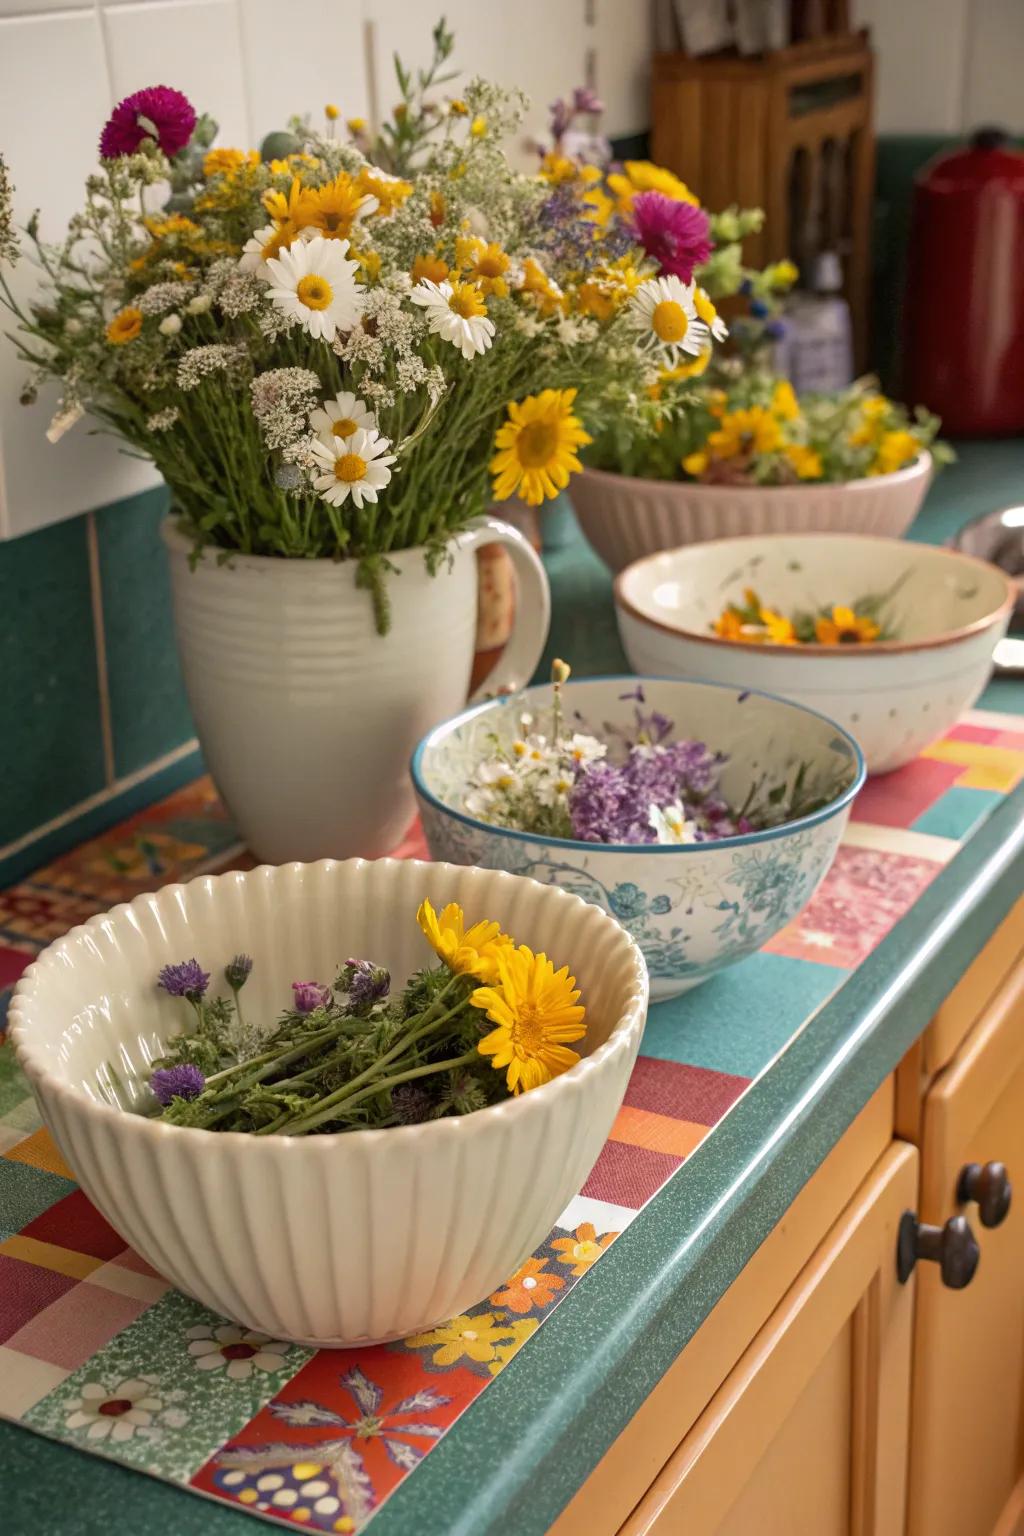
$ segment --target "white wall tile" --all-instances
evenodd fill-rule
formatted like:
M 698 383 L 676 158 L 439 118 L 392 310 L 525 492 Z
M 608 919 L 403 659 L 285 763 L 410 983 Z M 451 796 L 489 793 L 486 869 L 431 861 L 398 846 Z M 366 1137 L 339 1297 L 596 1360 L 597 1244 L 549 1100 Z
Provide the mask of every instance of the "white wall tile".
M 996 124 L 1016 133 L 1024 132 L 1024 93 L 1021 86 L 1024 73 L 1024 0 L 974 0 L 968 37 L 964 109 L 962 127 L 968 130 L 978 126 Z
M 97 137 L 110 106 L 101 35 L 95 11 L 0 20 L 0 140 L 14 180 L 16 217 L 22 224 L 37 205 L 41 207 L 41 234 L 50 240 L 62 235 L 68 218 L 81 205 L 83 182 L 95 165 Z M 0 536 L 23 532 L 126 494 L 153 480 L 152 472 L 135 462 L 116 458 L 110 440 L 87 436 L 84 423 L 55 446 L 45 439 L 56 391 L 31 408 L 17 402 L 26 371 L 5 335 L 0 338 Z M 38 287 L 37 272 L 26 256 L 14 270 L 12 284 L 21 302 Z M 4 311 L 0 330 L 10 330 Z
M 13 17 L 20 17 L 55 11 L 94 10 L 93 0 L 0 0 L 0 20 Z
M 102 14 L 112 90 L 115 100 L 157 81 L 181 89 L 199 111 L 208 110 L 219 122 L 219 141 L 226 144 L 248 144 L 250 130 L 239 21 L 234 0 L 138 0 L 129 4 L 103 6 Z M 298 57 L 289 65 L 287 48 L 276 54 L 283 70 L 301 80 Z
M 537 164 L 526 143 L 528 138 L 547 135 L 548 103 L 583 81 L 585 56 L 584 0 L 502 0 L 502 4 L 468 0 L 450 0 L 434 5 L 418 0 L 366 0 L 365 14 L 374 23 L 377 90 L 381 112 L 386 114 L 399 98 L 391 58 L 396 49 L 406 64 L 420 65 L 430 56 L 430 33 L 441 10 L 457 39 L 453 62 L 461 76 L 444 89 L 453 94 L 474 75 L 480 75 L 506 86 L 519 86 L 528 92 L 532 102 L 521 139 L 511 156 L 525 169 Z
M 289 27 L 290 8 L 279 0 L 238 0 L 241 25 L 243 64 L 247 83 L 255 146 L 271 129 L 284 128 L 292 114 L 307 115 L 316 127 L 322 126 L 322 107 L 328 103 L 336 104 L 344 117 L 365 117 L 369 108 L 365 81 L 362 0 L 301 0 L 301 27 Z
M 651 119 L 650 102 L 651 63 L 653 48 L 652 7 L 633 0 L 593 0 L 595 26 L 588 30 L 597 54 L 596 87 L 605 104 L 604 131 L 611 137 L 638 133 L 649 128 Z
M 993 1 L 981 0 L 973 7 L 970 0 L 855 0 L 856 24 L 870 26 L 877 55 L 876 129 L 881 133 L 956 133 L 963 127 L 964 71 L 969 30 L 975 14 Z

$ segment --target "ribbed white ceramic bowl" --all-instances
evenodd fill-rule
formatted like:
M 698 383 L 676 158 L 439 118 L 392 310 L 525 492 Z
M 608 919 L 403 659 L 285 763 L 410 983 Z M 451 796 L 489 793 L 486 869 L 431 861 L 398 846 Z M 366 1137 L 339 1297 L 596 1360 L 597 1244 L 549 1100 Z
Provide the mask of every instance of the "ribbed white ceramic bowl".
M 588 469 L 573 478 L 569 492 L 579 523 L 589 543 L 614 572 L 649 554 L 683 545 L 740 535 L 818 532 L 843 532 L 901 537 L 916 516 L 930 481 L 931 456 L 925 451 L 913 464 L 895 473 L 841 483 L 738 487 L 640 479 Z
M 11 1039 L 54 1138 L 90 1198 L 127 1241 L 178 1288 L 229 1318 L 276 1337 L 320 1345 L 354 1345 L 404 1336 L 457 1314 L 498 1287 L 544 1238 L 594 1165 L 623 1097 L 642 1031 L 649 992 L 644 961 L 631 937 L 602 911 L 567 893 L 501 872 L 395 860 L 263 867 L 170 886 L 89 921 L 50 946 L 26 972 L 11 1001 Z M 588 1020 L 584 1060 L 549 1085 L 470 1115 L 394 1129 L 292 1138 L 184 1129 L 128 1113 L 103 1097 L 104 1063 L 114 1063 L 128 1100 L 142 1100 L 149 1063 L 182 1025 L 182 1004 L 158 992 L 154 981 L 161 965 L 194 956 L 214 975 L 240 949 L 256 958 L 243 998 L 248 1019 L 274 1021 L 296 978 L 330 979 L 350 954 L 388 964 L 397 983 L 431 958 L 414 915 L 424 895 L 438 907 L 454 899 L 473 917 L 494 917 L 519 940 L 571 966 L 583 991 Z

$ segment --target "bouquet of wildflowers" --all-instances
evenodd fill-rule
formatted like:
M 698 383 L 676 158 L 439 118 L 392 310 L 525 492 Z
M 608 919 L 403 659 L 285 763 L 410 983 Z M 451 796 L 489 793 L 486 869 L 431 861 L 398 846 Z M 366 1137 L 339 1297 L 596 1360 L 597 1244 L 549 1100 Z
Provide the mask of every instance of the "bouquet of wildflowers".
M 382 590 L 389 552 L 421 546 L 435 564 L 449 539 L 492 500 L 518 495 L 535 505 L 563 489 L 590 439 L 638 420 L 663 377 L 703 368 L 725 330 L 712 299 L 736 277 L 740 214 L 709 220 L 683 183 L 652 165 L 591 163 L 566 152 L 565 124 L 533 176 L 512 173 L 501 146 L 522 117 L 522 96 L 474 79 L 460 96 L 433 98 L 454 42 L 442 23 L 434 32 L 435 59 L 414 78 L 397 64 L 402 100 L 376 137 L 329 106 L 321 128 L 299 120 L 255 150 L 213 147 L 215 128 L 178 90 L 155 86 L 121 101 L 101 134 L 99 166 L 61 244 L 46 245 L 33 218 L 27 232 L 46 282 L 39 301 L 21 306 L 0 270 L 0 295 L 17 316 L 19 345 L 37 383 L 57 379 L 62 395 L 50 436 L 64 432 L 86 411 L 161 471 L 195 549 L 354 561 L 359 583 L 376 595 L 379 627 L 387 625 Z M 9 185 L 2 183 L 0 258 L 14 257 Z M 577 93 L 572 112 L 599 105 Z
M 838 783 L 825 798 L 807 782 L 806 768 L 798 764 L 787 783 L 752 783 L 741 805 L 731 805 L 719 783 L 728 757 L 700 741 L 676 736 L 674 723 L 656 710 L 648 710 L 642 685 L 623 698 L 635 699 L 634 726 L 628 733 L 605 727 L 602 737 L 568 724 L 562 692 L 570 668 L 556 660 L 553 672 L 553 700 L 550 723 L 542 730 L 529 712 L 519 716 L 519 734 L 508 744 L 494 734 L 489 755 L 478 761 L 464 800 L 466 811 L 488 823 L 545 837 L 606 844 L 675 845 L 706 842 L 760 830 L 809 814 L 842 790 Z
M 312 980 L 293 982 L 291 1003 L 273 1029 L 263 1033 L 243 1020 L 240 993 L 253 967 L 250 957 L 238 955 L 223 970 L 232 998 L 208 997 L 210 978 L 195 959 L 163 967 L 158 984 L 189 1007 L 189 1026 L 169 1041 L 167 1055 L 155 1063 L 150 1082 L 160 1119 L 193 1128 L 291 1135 L 407 1125 L 470 1112 L 548 1082 L 580 1060 L 571 1046 L 585 1035 L 585 1011 L 572 975 L 502 932 L 497 921 L 479 921 L 467 927 L 462 909 L 451 903 L 438 913 L 426 899 L 416 913 L 420 927 L 442 963 L 416 973 L 397 996 L 391 996 L 388 969 L 364 959 L 349 959 L 331 985 Z

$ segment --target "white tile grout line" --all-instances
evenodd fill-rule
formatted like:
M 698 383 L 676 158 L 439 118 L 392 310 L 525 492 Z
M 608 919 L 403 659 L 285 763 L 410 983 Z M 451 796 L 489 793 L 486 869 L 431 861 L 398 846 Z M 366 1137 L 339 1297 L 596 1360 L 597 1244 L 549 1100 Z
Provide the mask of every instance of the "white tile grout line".
M 105 804 L 165 769 L 183 760 L 199 748 L 197 738 L 192 738 L 163 756 L 147 764 L 142 768 L 120 779 L 116 779 L 102 790 L 69 808 L 51 820 L 0 848 L 0 861 L 19 853 L 40 839 L 62 828 L 88 812 Z
M 116 771 L 102 596 L 97 528 L 94 511 L 86 513 L 86 538 L 88 555 L 89 579 L 94 635 L 105 784 L 107 790 L 111 789 L 116 780 Z
M 367 113 L 370 130 L 374 135 L 378 130 L 380 113 L 378 87 L 376 72 L 376 27 L 372 18 L 366 18 L 363 23 L 362 33 L 364 64 L 367 93 Z

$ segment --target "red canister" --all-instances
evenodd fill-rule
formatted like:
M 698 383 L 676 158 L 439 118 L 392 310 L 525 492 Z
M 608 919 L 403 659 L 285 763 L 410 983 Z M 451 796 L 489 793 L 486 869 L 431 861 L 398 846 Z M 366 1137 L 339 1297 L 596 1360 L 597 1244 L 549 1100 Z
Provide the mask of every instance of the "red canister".
M 941 417 L 946 436 L 988 436 L 1024 433 L 1024 155 L 1008 147 L 1006 134 L 997 129 L 980 129 L 966 147 L 934 158 L 915 179 L 905 301 L 904 397 L 912 404 L 922 402 Z

